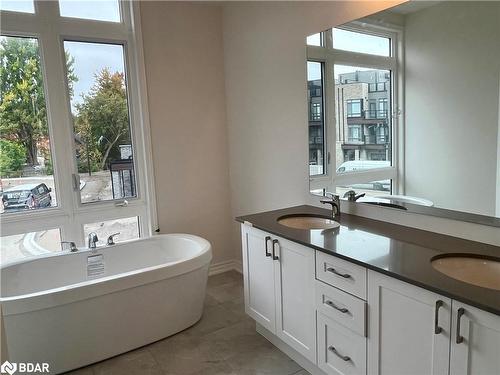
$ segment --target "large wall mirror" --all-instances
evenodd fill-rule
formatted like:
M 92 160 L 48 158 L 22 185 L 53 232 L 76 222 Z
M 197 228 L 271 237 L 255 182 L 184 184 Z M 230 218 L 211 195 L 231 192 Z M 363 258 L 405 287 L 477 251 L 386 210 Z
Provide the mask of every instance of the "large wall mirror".
M 307 37 L 307 75 L 309 147 L 309 176 L 311 193 L 321 195 L 332 192 L 362 203 L 492 225 L 500 227 L 500 2 L 456 1 L 411 1 L 382 12 Z

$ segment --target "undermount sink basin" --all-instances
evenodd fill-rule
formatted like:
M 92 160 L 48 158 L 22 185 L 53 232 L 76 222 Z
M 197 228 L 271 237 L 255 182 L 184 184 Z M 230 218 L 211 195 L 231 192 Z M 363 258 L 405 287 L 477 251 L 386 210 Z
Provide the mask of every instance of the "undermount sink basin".
M 432 266 L 438 271 L 452 278 L 474 285 L 496 290 L 500 290 L 500 258 L 485 256 L 481 256 L 473 254 L 452 254 L 435 257 L 431 260 Z
M 278 223 L 285 226 L 297 229 L 310 230 L 315 230 L 334 229 L 339 227 L 341 225 L 339 223 L 331 219 L 319 216 L 305 215 L 288 215 L 282 217 L 278 219 Z

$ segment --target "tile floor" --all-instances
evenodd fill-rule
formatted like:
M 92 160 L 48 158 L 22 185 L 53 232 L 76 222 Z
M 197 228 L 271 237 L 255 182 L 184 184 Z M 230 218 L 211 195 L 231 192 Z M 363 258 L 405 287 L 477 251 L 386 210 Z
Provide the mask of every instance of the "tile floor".
M 203 317 L 198 323 L 186 330 L 160 341 L 99 363 L 71 372 L 71 375 L 206 375 L 222 374 L 243 375 L 259 374 L 276 375 L 306 375 L 310 374 L 298 365 L 256 332 L 254 321 L 244 314 L 242 275 L 234 271 L 229 272 L 209 277 Z

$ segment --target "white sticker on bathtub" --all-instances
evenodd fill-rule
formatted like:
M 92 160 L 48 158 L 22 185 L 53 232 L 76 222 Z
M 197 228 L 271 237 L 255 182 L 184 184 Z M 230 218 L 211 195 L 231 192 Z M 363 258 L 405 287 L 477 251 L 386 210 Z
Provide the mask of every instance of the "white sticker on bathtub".
M 104 256 L 101 254 L 98 255 L 88 256 L 87 261 L 87 277 L 90 278 L 94 278 L 102 276 L 105 274 L 105 269 Z

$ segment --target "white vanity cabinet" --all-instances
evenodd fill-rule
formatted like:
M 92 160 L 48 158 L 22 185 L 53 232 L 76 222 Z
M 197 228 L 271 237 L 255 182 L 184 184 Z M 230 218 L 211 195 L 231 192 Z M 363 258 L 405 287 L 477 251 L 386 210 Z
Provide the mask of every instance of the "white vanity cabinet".
M 243 272 L 244 278 L 244 287 L 245 309 L 247 314 L 264 327 L 272 332 L 276 331 L 275 287 L 274 282 L 275 263 L 270 252 L 270 245 L 271 237 L 262 231 L 242 225 Z
M 245 301 L 246 312 L 259 323 L 310 361 L 316 363 L 316 335 L 314 279 L 314 250 L 276 236 L 271 235 L 247 225 L 242 225 L 243 243 L 243 258 Z
M 500 316 L 495 315 L 454 300 L 452 302 L 452 330 L 450 360 L 450 375 L 479 375 L 500 374 Z
M 368 336 L 368 374 L 380 375 L 395 374 L 490 375 L 500 374 L 500 316 L 495 315 L 429 291 L 370 270 L 368 276 L 369 331 Z
M 296 361 L 308 360 L 308 370 L 314 374 L 345 375 L 500 375 L 500 317 L 433 292 L 314 249 L 284 239 L 244 224 L 242 228 L 244 288 L 246 312 L 277 339 L 276 346 L 286 344 L 284 350 Z
M 376 272 L 368 271 L 368 303 L 369 309 L 368 322 L 368 373 L 372 375 L 396 375 L 407 374 L 447 375 L 449 370 L 449 352 L 451 321 L 451 300 L 429 291 L 403 282 Z

